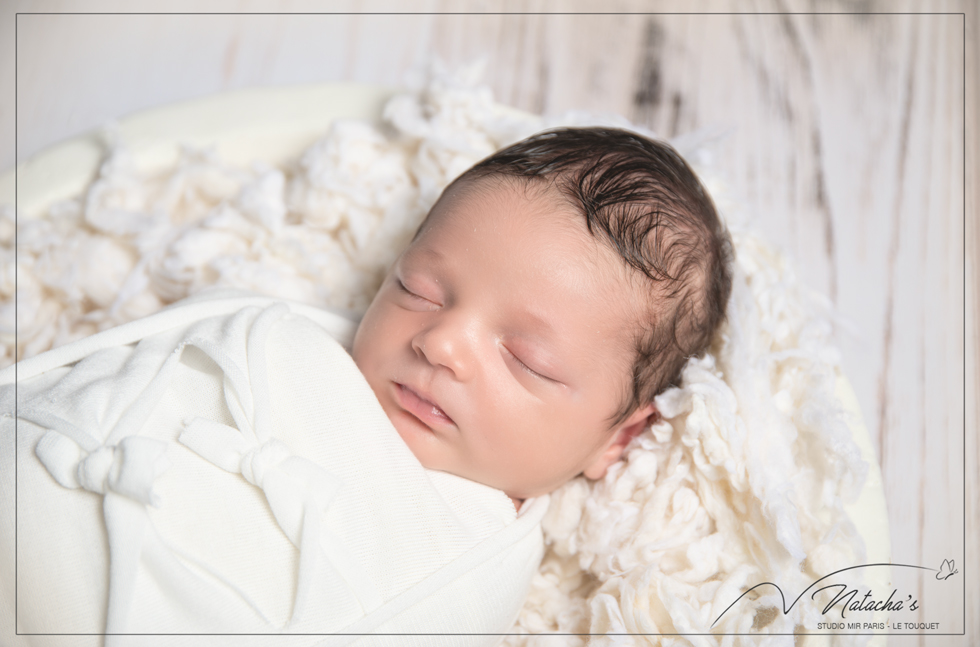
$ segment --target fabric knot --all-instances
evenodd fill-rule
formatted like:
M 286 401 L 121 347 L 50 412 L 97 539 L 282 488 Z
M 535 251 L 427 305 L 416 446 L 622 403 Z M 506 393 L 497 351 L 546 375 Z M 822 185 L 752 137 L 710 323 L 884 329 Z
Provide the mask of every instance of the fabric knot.
M 284 460 L 291 456 L 289 449 L 281 442 L 276 439 L 271 439 L 260 445 L 250 450 L 242 456 L 240 467 L 241 473 L 248 482 L 262 489 L 265 477 L 268 472 L 277 466 Z
M 87 490 L 104 495 L 109 488 L 110 473 L 116 462 L 116 453 L 114 447 L 103 446 L 91 453 L 77 464 L 77 479 L 80 486 Z
M 171 466 L 165 454 L 167 446 L 164 442 L 140 436 L 127 436 L 114 446 L 102 446 L 84 456 L 82 449 L 73 441 L 56 431 L 49 431 L 40 440 L 35 449 L 35 454 L 51 475 L 61 486 L 72 489 L 82 488 L 103 495 L 110 491 L 123 495 L 142 503 L 159 506 L 159 498 L 153 491 L 153 485 L 156 478 Z

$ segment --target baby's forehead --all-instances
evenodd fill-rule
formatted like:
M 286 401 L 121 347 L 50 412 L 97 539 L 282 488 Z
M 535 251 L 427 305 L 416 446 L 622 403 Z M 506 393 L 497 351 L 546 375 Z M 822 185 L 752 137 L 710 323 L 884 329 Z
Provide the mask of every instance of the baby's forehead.
M 556 189 L 541 181 L 531 182 L 509 177 L 491 176 L 471 179 L 451 184 L 432 208 L 405 255 L 429 257 L 433 260 L 452 254 L 459 245 L 477 244 L 476 248 L 470 249 L 467 260 L 470 265 L 493 265 L 498 258 L 514 256 L 515 260 L 547 256 L 554 265 L 553 272 L 559 274 L 573 266 L 585 266 L 597 272 L 604 253 L 586 227 L 584 218 Z
M 444 193 L 430 211 L 422 228 L 431 227 L 442 222 L 469 218 L 473 227 L 479 229 L 495 229 L 508 223 L 504 215 L 518 207 L 526 217 L 516 225 L 537 227 L 549 230 L 548 245 L 567 249 L 567 257 L 583 263 L 596 263 L 602 254 L 598 238 L 589 231 L 582 208 L 568 197 L 551 181 L 492 175 L 467 179 L 453 184 Z M 487 239 L 501 249 L 521 246 L 524 241 L 520 236 Z
M 589 231 L 584 213 L 552 183 L 544 181 L 528 182 L 516 178 L 492 176 L 471 180 L 449 189 L 432 210 L 424 231 L 415 240 L 406 255 L 416 261 L 437 264 L 442 258 L 454 255 L 460 244 L 469 245 L 474 237 L 479 243 L 479 249 L 467 249 L 466 262 L 475 271 L 484 266 L 489 273 L 500 271 L 501 260 L 521 264 L 538 258 L 547 265 L 535 264 L 538 270 L 521 275 L 529 298 L 542 298 L 541 292 L 534 289 L 537 281 L 546 292 L 544 298 L 551 303 L 554 316 L 566 318 L 587 318 L 599 320 L 608 335 L 611 323 L 623 344 L 616 344 L 616 355 L 633 352 L 636 335 L 643 331 L 640 322 L 650 309 L 649 290 L 642 277 L 627 264 L 608 240 Z M 575 293 L 574 297 L 584 297 L 592 305 L 587 313 L 576 309 L 583 301 L 578 298 L 561 299 L 563 288 Z M 512 297 L 518 300 L 522 293 L 516 290 Z M 518 210 L 522 216 L 518 219 L 513 217 Z M 463 242 L 457 232 L 466 237 Z

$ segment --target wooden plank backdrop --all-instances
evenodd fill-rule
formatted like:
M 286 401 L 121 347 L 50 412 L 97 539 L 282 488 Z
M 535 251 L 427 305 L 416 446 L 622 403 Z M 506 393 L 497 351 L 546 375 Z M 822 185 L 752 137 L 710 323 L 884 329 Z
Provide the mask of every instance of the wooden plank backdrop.
M 836 337 L 879 457 L 888 501 L 894 562 L 934 567 L 954 557 L 963 579 L 943 595 L 921 600 L 919 613 L 903 612 L 902 619 L 940 623 L 943 630 L 980 640 L 977 417 L 977 174 L 978 5 L 968 0 L 815 2 L 547 2 L 523 1 L 374 3 L 364 2 L 141 2 L 136 10 L 244 12 L 344 11 L 354 15 L 22 15 L 17 18 L 16 68 L 10 58 L 15 12 L 133 11 L 134 5 L 113 0 L 8 2 L 4 7 L 0 160 L 8 168 L 15 158 L 22 161 L 50 144 L 140 109 L 242 87 L 347 80 L 398 85 L 435 55 L 451 66 L 483 58 L 486 80 L 499 101 L 533 112 L 555 114 L 572 109 L 617 113 L 669 137 L 694 132 L 718 134 L 713 165 L 748 209 L 755 226 L 794 257 L 804 282 L 829 296 L 843 318 Z M 970 644 L 961 637 L 892 637 L 891 644 Z M 895 571 L 895 587 L 922 593 L 926 577 Z M 357 15 L 391 10 L 429 12 L 423 15 Z M 12 123 L 14 69 L 17 81 L 15 132 Z M 607 15 L 559 14 L 555 11 L 609 11 Z M 446 14 L 446 12 L 501 12 L 507 15 Z

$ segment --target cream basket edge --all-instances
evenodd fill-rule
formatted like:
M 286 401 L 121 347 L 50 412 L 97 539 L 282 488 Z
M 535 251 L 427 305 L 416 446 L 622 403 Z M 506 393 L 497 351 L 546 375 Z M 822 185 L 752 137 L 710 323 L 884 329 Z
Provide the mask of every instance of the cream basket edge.
M 222 162 L 242 167 L 258 160 L 277 167 L 293 159 L 325 133 L 331 121 L 349 118 L 377 121 L 388 98 L 396 92 L 392 88 L 358 83 L 326 83 L 295 86 L 258 88 L 227 92 L 138 112 L 117 122 L 118 131 L 142 173 L 161 171 L 176 164 L 181 146 L 213 147 Z M 55 145 L 0 175 L 0 204 L 17 205 L 17 218 L 39 218 L 52 203 L 78 195 L 95 179 L 105 150 L 98 132 L 91 132 Z M 845 376 L 839 374 L 836 391 L 852 419 L 852 435 L 869 467 L 867 479 L 858 500 L 845 507 L 867 546 L 867 563 L 889 563 L 891 555 L 888 520 L 880 469 L 854 393 Z M 873 569 L 867 585 L 891 586 L 889 569 Z M 829 643 L 829 637 L 810 634 L 803 644 L 813 647 Z M 885 645 L 886 634 L 878 634 L 870 643 L 875 646 Z M 886 622 L 885 612 L 876 615 L 875 622 Z M 501 111 L 514 111 L 506 106 L 498 106 Z

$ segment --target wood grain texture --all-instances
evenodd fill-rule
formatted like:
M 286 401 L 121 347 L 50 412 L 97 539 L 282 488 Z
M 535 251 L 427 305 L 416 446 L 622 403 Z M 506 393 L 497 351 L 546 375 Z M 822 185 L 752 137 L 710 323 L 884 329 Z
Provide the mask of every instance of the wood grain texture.
M 792 256 L 805 283 L 830 297 L 844 321 L 837 331 L 838 344 L 878 452 L 888 495 L 894 561 L 937 567 L 944 558 L 956 558 L 963 580 L 941 591 L 923 577 L 895 572 L 895 586 L 924 600 L 916 618 L 980 640 L 978 448 L 978 291 L 977 162 L 980 126 L 977 4 L 965 0 L 829 2 L 704 2 L 698 11 L 750 12 L 732 15 L 627 15 L 623 12 L 690 11 L 690 4 L 674 2 L 562 2 L 565 11 L 611 11 L 606 15 L 529 15 L 556 11 L 557 3 L 540 1 L 458 2 L 432 0 L 412 3 L 349 2 L 330 5 L 336 11 L 505 11 L 510 15 L 154 16 L 21 16 L 18 21 L 17 64 L 18 160 L 60 139 L 139 109 L 240 87 L 340 80 L 399 84 L 435 55 L 451 65 L 485 59 L 484 79 L 501 102 L 534 112 L 556 114 L 575 109 L 620 114 L 667 137 L 696 132 L 715 138 L 713 163 L 757 227 Z M 324 11 L 322 3 L 204 2 L 214 11 Z M 964 644 L 961 638 L 892 638 L 894 644 Z M 68 10 L 68 2 L 13 3 L 20 10 Z M 8 91 L 0 103 L 0 115 L 8 119 L 15 101 Z M 12 142 L 2 139 L 4 164 L 13 163 Z M 121 4 L 90 2 L 91 10 L 113 10 Z M 3 60 L 0 82 L 8 78 L 9 60 Z M 167 11 L 188 9 L 177 1 Z

